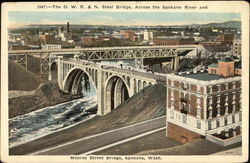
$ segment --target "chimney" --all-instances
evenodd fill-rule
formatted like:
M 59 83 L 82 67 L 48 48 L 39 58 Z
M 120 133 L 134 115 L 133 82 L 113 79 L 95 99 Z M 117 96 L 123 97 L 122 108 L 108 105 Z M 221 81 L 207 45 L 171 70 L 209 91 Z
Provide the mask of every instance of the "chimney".
M 67 33 L 69 33 L 69 22 L 67 22 Z

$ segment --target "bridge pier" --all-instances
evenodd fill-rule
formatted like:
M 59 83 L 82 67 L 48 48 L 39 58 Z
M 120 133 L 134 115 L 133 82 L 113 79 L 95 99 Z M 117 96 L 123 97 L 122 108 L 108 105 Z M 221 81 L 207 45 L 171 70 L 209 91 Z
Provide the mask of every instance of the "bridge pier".
M 172 70 L 177 71 L 179 68 L 179 58 L 180 57 L 176 56 L 172 59 Z
M 64 76 L 63 69 L 63 65 L 62 61 L 63 57 L 62 56 L 58 56 L 58 84 L 60 89 L 63 90 L 63 74 Z
M 97 98 L 98 108 L 97 115 L 103 115 L 105 114 L 104 109 L 105 111 L 104 104 L 104 81 L 105 81 L 104 79 L 105 75 L 103 73 L 101 68 L 98 68 L 97 73 Z

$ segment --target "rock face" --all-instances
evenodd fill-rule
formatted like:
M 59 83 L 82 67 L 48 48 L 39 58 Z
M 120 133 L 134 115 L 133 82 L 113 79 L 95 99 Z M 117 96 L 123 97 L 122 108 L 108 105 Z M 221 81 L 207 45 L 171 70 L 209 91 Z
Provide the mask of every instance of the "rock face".
M 35 74 L 29 71 L 25 70 L 26 69 L 22 66 L 14 62 L 9 60 L 8 65 L 9 86 L 9 90 L 30 91 L 35 89 L 43 82 L 41 78 Z
M 56 83 L 42 83 L 35 91 L 35 93 L 31 95 L 22 96 L 9 99 L 9 118 L 10 118 L 30 112 L 41 108 L 53 105 L 67 101 L 77 98 L 81 97 L 79 96 L 75 96 L 64 94 L 59 88 L 58 84 Z

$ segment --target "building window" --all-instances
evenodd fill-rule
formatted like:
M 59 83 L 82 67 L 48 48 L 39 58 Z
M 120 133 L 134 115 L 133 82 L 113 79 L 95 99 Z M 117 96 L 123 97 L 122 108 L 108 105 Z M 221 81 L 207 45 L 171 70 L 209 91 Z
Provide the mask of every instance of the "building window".
M 233 89 L 237 88 L 236 87 L 236 83 L 234 82 L 231 84 L 233 85 Z
M 217 118 L 216 123 L 217 128 L 220 127 L 220 120 L 218 119 Z
M 228 113 L 228 106 L 225 106 L 225 115 L 229 114 Z
M 228 84 L 226 82 L 225 87 L 225 89 L 228 90 Z
M 171 86 L 175 87 L 174 86 L 174 81 L 172 79 L 171 84 Z
M 225 94 L 225 101 L 228 101 L 228 94 Z
M 220 103 L 220 95 L 218 95 L 217 98 L 217 103 Z
M 208 130 L 211 130 L 212 128 L 212 126 L 211 121 L 208 121 Z
M 174 109 L 175 105 L 173 100 L 169 101 L 171 102 L 171 109 Z
M 185 90 L 189 89 L 188 88 L 188 84 L 186 83 L 184 83 L 183 88 Z
M 242 118 L 240 113 L 239 116 L 239 121 L 242 121 Z
M 226 116 L 224 119 L 224 126 L 228 125 L 228 121 Z
M 235 123 L 235 115 L 232 115 L 232 123 Z
M 182 115 L 182 122 L 186 124 L 187 122 L 187 116 L 186 115 Z
M 200 118 L 201 118 L 201 108 L 197 108 L 197 117 Z
M 171 98 L 172 97 L 174 97 L 174 90 L 171 91 L 170 89 Z
M 234 113 L 236 108 L 236 105 L 234 103 L 232 106 L 232 113 Z
M 208 87 L 208 92 L 211 93 L 212 93 L 212 86 Z
M 201 124 L 200 120 L 197 120 L 197 128 L 200 129 L 201 129 Z
M 234 101 L 236 96 L 234 92 L 233 91 L 233 99 Z
M 212 97 L 209 97 L 208 100 L 208 104 L 210 104 L 211 106 L 212 102 Z
M 212 110 L 213 109 L 209 110 L 209 118 L 212 118 Z
M 170 113 L 170 118 L 173 119 L 174 119 L 174 112 L 172 110 Z
M 217 91 L 220 92 L 221 90 L 221 86 L 219 85 L 217 85 Z

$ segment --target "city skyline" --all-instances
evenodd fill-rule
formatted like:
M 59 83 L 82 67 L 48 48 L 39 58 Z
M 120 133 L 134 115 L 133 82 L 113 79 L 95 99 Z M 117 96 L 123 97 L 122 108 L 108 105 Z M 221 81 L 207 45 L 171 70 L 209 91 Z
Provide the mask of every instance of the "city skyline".
M 65 24 L 65 22 L 69 22 L 72 24 L 100 25 L 124 25 L 133 26 L 146 25 L 150 26 L 157 25 L 182 25 L 199 24 L 216 23 L 220 23 L 230 21 L 240 21 L 240 13 L 203 13 L 171 12 L 9 12 L 9 27 L 13 28 L 33 24 Z

